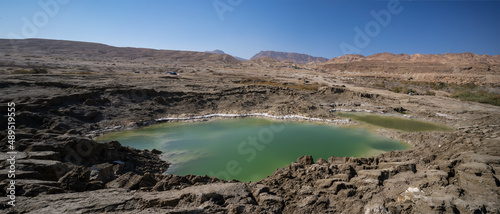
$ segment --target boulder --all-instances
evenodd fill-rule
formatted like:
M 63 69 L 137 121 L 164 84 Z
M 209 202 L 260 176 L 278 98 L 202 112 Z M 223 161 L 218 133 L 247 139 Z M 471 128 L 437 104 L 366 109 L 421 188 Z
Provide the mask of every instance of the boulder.
M 154 154 L 162 154 L 162 151 L 156 149 L 152 149 L 151 152 Z
M 326 164 L 327 162 L 325 159 L 321 158 L 319 158 L 316 163 L 321 164 Z
M 284 200 L 280 197 L 276 195 L 268 193 L 263 193 L 258 196 L 258 202 L 259 206 L 267 207 L 267 209 L 269 209 L 271 211 L 277 212 L 283 209 L 284 204 Z
M 436 184 L 440 186 L 444 186 L 448 185 L 448 173 L 444 171 L 440 170 L 426 170 L 424 172 L 427 178 L 430 185 Z
M 35 179 L 16 179 L 16 195 L 31 196 L 29 197 L 36 196 L 43 193 L 50 194 L 60 193 L 64 192 L 59 186 L 58 182 L 52 181 L 47 181 Z M 0 184 L 0 191 L 3 195 L 7 195 L 6 189 L 9 185 L 10 179 L 8 180 L 3 180 Z
M 88 168 L 79 166 L 75 167 L 70 171 L 60 178 L 58 182 L 59 182 L 61 187 L 66 190 L 82 191 L 86 191 L 90 176 L 90 172 Z
M 313 205 L 318 199 L 320 197 L 316 194 L 317 195 L 311 195 L 307 196 L 299 201 L 297 204 L 298 207 L 304 207 Z
M 297 162 L 303 165 L 303 166 L 310 165 L 314 163 L 313 157 L 310 155 L 306 155 L 308 156 L 302 156 L 297 159 Z
M 93 180 L 88 183 L 87 190 L 96 190 L 105 188 L 105 184 L 101 181 L 97 180 Z
M 388 169 L 392 168 L 394 173 L 398 173 L 407 171 L 411 171 L 415 173 L 417 171 L 416 168 L 416 164 L 413 162 L 382 162 L 378 164 L 378 167 L 381 169 Z
M 46 180 L 57 181 L 61 177 L 67 173 L 70 169 L 66 164 L 59 161 L 51 160 L 29 159 L 16 160 L 16 164 L 18 164 L 18 168 L 25 171 L 35 171 L 39 173 L 39 174 L 37 179 Z
M 350 183 L 344 182 L 336 182 L 328 189 L 331 189 L 336 195 L 340 190 L 347 189 L 353 189 L 354 187 L 355 186 Z
M 114 180 L 106 184 L 106 187 L 109 188 L 121 188 L 132 189 L 136 189 L 139 187 L 139 183 L 140 183 L 143 177 L 143 176 L 135 174 L 136 173 L 130 172 L 128 172 L 120 176 Z
M 316 181 L 314 186 L 317 188 L 323 189 L 324 188 L 328 188 L 335 182 L 342 181 L 339 179 L 335 178 L 332 178 L 328 179 L 320 179 Z
M 53 160 L 58 160 L 60 159 L 59 154 L 53 151 L 30 151 L 32 152 L 28 152 L 28 158 L 31 159 L 36 159 Z
M 354 180 L 362 182 L 369 183 L 368 181 L 376 181 L 377 186 L 378 185 L 380 185 L 384 182 L 383 181 L 389 178 L 389 170 L 385 169 L 379 169 L 377 170 L 361 170 L 357 171 L 358 176 L 357 177 L 352 180 Z
M 116 177 L 114 167 L 115 169 L 115 165 L 108 163 L 103 163 L 101 164 L 93 165 L 90 169 L 90 179 L 91 181 L 95 180 L 100 181 L 104 183 L 106 183 L 112 180 Z
M 269 193 L 269 187 L 263 184 L 257 184 L 253 189 L 252 194 L 255 196 L 253 197 L 260 195 L 262 193 Z
M 150 189 L 156 185 L 158 181 L 156 177 L 153 174 L 149 173 L 145 173 L 138 185 L 139 188 L 142 189 Z

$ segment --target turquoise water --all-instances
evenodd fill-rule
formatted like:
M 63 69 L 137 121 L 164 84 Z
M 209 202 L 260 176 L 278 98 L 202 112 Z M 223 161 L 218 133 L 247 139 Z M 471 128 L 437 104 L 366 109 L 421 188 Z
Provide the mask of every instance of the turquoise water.
M 376 155 L 387 151 L 408 149 L 408 146 L 398 141 L 374 134 L 363 129 L 342 128 L 325 124 L 317 124 L 301 122 L 287 122 L 256 118 L 243 118 L 239 119 L 228 119 L 197 123 L 185 123 L 181 122 L 165 123 L 144 128 L 107 134 L 99 137 L 98 141 L 118 140 L 122 145 L 140 149 L 157 149 L 163 151 L 162 157 L 169 162 L 173 163 L 168 172 L 173 174 L 182 175 L 190 174 L 215 176 L 226 180 L 235 179 L 242 181 L 256 181 L 272 174 L 276 169 L 288 165 L 299 157 L 305 155 L 312 155 L 315 159 L 320 158 L 326 159 L 332 156 L 352 156 L 359 157 Z

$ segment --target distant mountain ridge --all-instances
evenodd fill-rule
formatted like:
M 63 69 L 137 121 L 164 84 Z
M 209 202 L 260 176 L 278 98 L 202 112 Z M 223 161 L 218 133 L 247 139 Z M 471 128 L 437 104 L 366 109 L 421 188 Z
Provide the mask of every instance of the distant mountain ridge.
M 208 53 L 221 54 L 227 54 L 223 51 L 218 49 L 211 51 L 204 51 Z
M 163 50 L 143 48 L 121 47 L 115 47 L 97 43 L 61 40 L 39 39 L 0 39 L 0 54 L 13 54 L 18 53 L 36 55 L 46 55 L 70 57 L 101 58 L 120 58 L 130 60 L 148 58 L 156 60 L 169 61 L 202 62 L 237 64 L 241 63 L 242 58 L 232 56 L 227 54 L 221 50 L 216 50 L 203 52 L 172 50 Z M 322 65 L 333 69 L 343 69 L 342 64 L 351 63 L 378 66 L 382 63 L 402 63 L 406 64 L 421 63 L 454 64 L 484 64 L 486 71 L 490 70 L 495 71 L 500 67 L 500 55 L 480 55 L 468 52 L 460 53 L 430 54 L 404 54 L 380 53 L 367 56 L 351 54 L 333 58 L 329 60 L 322 57 L 315 57 L 305 54 L 271 51 L 261 51 L 249 60 L 254 60 L 261 59 L 267 63 L 273 63 L 272 61 L 277 60 L 278 62 L 307 64 L 313 62 L 321 62 Z
M 387 73 L 410 74 L 427 72 L 428 73 L 448 74 L 453 73 L 489 75 L 500 72 L 500 55 L 490 56 L 492 55 L 479 55 L 472 53 L 466 52 L 464 53 L 426 54 L 412 54 L 414 55 L 404 54 L 380 53 L 367 56 L 351 54 L 333 58 L 327 62 L 320 65 L 316 68 L 326 71 L 370 72 Z M 448 81 L 462 82 L 458 78 Z
M 116 47 L 98 43 L 61 40 L 37 39 L 0 39 L 0 53 L 7 54 L 13 54 L 17 53 L 39 55 L 46 55 L 70 57 L 103 58 L 120 58 L 128 60 L 150 58 L 155 60 L 170 61 L 197 62 L 225 63 L 230 64 L 237 64 L 241 62 L 228 54 L 217 54 L 202 52 L 171 50 L 162 50 L 143 48 L 121 47 Z
M 268 51 L 261 51 L 252 57 L 250 60 L 258 59 L 263 57 L 267 57 L 281 61 L 285 60 L 289 60 L 295 62 L 295 63 L 304 64 L 317 61 L 322 62 L 327 62 L 328 60 L 327 58 L 321 57 L 316 57 L 305 54 L 295 53 L 286 52 Z
M 385 52 L 383 53 L 379 53 L 368 56 L 359 55 L 355 54 L 350 54 L 338 57 L 333 58 L 326 62 L 327 64 L 336 63 L 341 63 L 379 61 L 397 63 L 410 63 L 414 62 L 431 63 L 454 63 L 458 64 L 481 63 L 496 64 L 500 64 L 500 55 L 480 55 L 468 52 L 460 53 L 431 54 L 415 54 L 411 55 L 407 54 L 394 54 Z
M 218 49 L 215 50 L 211 51 L 204 51 L 208 53 L 221 54 L 228 54 L 223 51 Z M 242 57 L 232 56 L 235 58 L 241 61 L 245 61 L 248 59 L 240 58 Z

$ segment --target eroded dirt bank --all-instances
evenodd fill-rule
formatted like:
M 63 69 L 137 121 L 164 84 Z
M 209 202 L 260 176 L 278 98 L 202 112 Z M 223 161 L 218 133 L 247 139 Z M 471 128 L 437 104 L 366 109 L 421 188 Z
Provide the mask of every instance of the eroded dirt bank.
M 198 72 L 179 76 L 134 74 L 124 75 L 4 75 L 0 81 L 1 103 L 16 102 L 17 145 L 18 152 L 16 179 L 19 196 L 15 208 L 1 207 L 7 213 L 87 213 L 96 212 L 149 213 L 153 212 L 172 213 L 190 212 L 195 213 L 311 213 L 337 212 L 342 213 L 471 213 L 500 212 L 500 182 L 497 174 L 500 170 L 500 129 L 498 125 L 500 108 L 489 105 L 464 102 L 441 96 L 412 96 L 377 90 L 329 82 L 317 90 L 305 90 L 281 86 L 245 83 L 246 74 Z M 444 123 L 455 128 L 453 132 L 406 133 L 389 130 L 378 130 L 383 134 L 408 142 L 415 147 L 402 152 L 391 152 L 369 158 L 334 157 L 314 162 L 313 158 L 305 156 L 258 182 L 244 183 L 199 176 L 161 175 L 169 165 L 157 157 L 158 151 L 142 151 L 120 146 L 118 142 L 98 144 L 90 138 L 93 132 L 111 127 L 132 128 L 151 124 L 156 119 L 164 117 L 183 117 L 216 113 L 240 114 L 262 112 L 277 116 L 293 114 L 324 119 L 335 119 L 328 110 L 339 107 L 349 109 L 362 109 L 395 113 L 395 108 L 406 108 L 409 115 L 430 121 Z M 6 196 L 7 179 L 2 176 L 1 193 Z M 6 156 L 1 158 L 3 171 L 7 170 Z M 6 106 L 1 107 L 3 118 L 7 113 Z M 6 141 L 6 132 L 1 132 L 0 138 Z M 6 130 L 6 123 L 1 123 L 0 130 Z M 7 151 L 6 145 L 2 144 L 1 151 Z

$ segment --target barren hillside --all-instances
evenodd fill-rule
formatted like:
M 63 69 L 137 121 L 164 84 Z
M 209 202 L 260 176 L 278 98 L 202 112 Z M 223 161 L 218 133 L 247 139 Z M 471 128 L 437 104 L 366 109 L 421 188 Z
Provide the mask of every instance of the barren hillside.
M 92 58 L 103 58 L 112 59 L 117 58 L 130 60 L 147 58 L 156 60 L 167 61 L 202 62 L 208 62 L 234 64 L 240 63 L 238 59 L 226 54 L 218 54 L 203 52 L 184 51 L 172 50 L 161 50 L 141 48 L 123 47 L 116 47 L 95 43 L 56 40 L 36 39 L 14 40 L 0 39 L 0 54 L 5 54 L 28 53 L 31 55 L 50 55 L 55 57 L 60 56 L 69 57 Z
M 286 60 L 290 60 L 296 63 L 304 64 L 316 61 L 325 62 L 329 60 L 327 58 L 319 57 L 314 57 L 306 54 L 292 53 L 285 52 L 267 51 L 262 51 L 252 57 L 251 60 L 256 59 L 262 58 L 263 57 L 267 57 L 279 60 L 280 61 Z
M 487 55 L 479 55 L 471 53 L 443 54 L 416 54 L 412 55 L 404 54 L 378 53 L 367 57 L 360 55 L 346 55 L 334 58 L 325 63 L 318 65 L 317 69 L 330 72 L 344 72 L 366 76 L 370 76 L 387 77 L 399 79 L 411 79 L 419 81 L 459 83 L 457 84 L 473 83 L 477 84 L 484 83 L 489 83 L 493 84 L 499 80 L 495 77 L 500 74 L 500 55 L 493 56 Z

